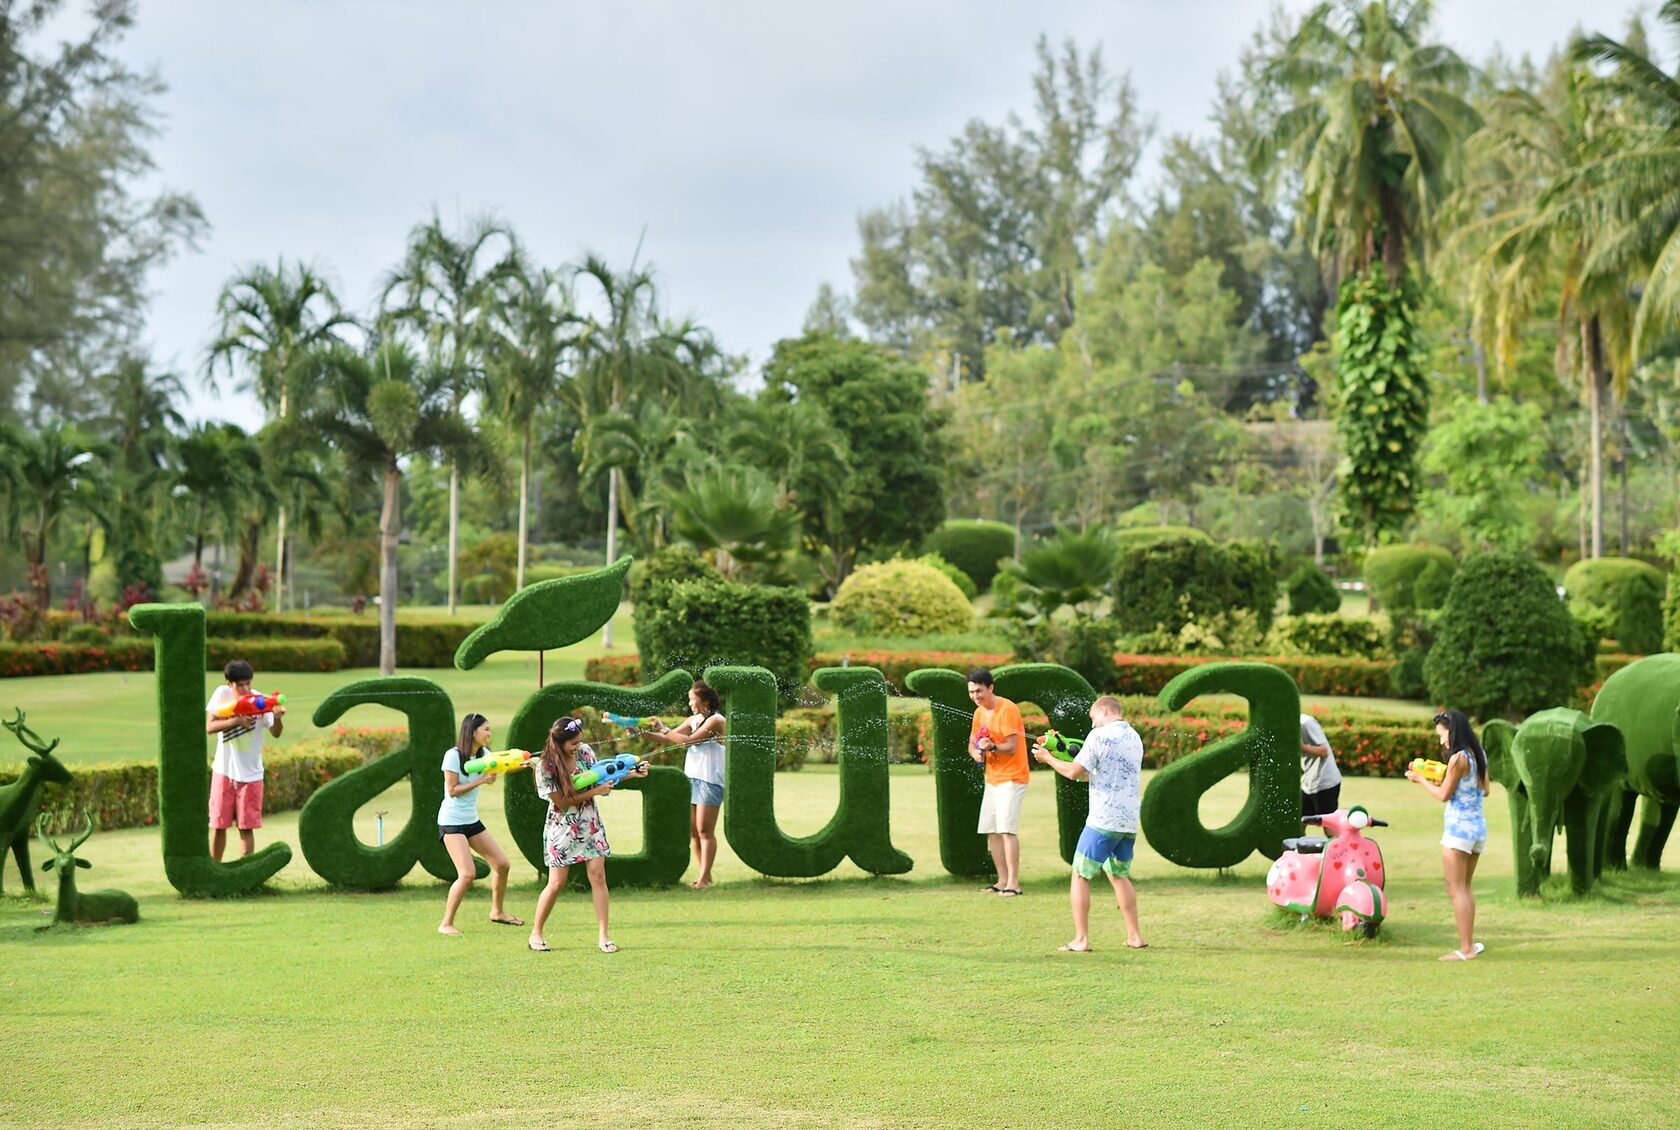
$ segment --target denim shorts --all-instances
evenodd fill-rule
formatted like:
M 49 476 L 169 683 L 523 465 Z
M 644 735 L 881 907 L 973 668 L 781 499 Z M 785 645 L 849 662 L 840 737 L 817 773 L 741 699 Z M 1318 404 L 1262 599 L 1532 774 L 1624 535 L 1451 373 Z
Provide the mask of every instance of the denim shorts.
M 457 825 L 439 825 L 439 840 L 443 842 L 445 835 L 457 834 L 470 838 L 486 831 L 486 826 L 480 821 L 475 821 L 469 824 Z
M 690 778 L 691 792 L 691 804 L 715 807 L 721 807 L 724 796 L 724 789 L 722 785 L 709 782 L 696 778 Z

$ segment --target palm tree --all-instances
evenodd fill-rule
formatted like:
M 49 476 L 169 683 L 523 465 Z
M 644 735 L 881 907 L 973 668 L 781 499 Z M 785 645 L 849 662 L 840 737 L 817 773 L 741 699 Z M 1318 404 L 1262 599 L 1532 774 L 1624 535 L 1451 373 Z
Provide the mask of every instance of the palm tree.
M 390 676 L 395 670 L 395 610 L 398 596 L 397 543 L 400 525 L 401 463 L 412 455 L 459 460 L 474 455 L 482 440 L 459 412 L 449 372 L 427 365 L 415 350 L 400 342 L 382 341 L 362 353 L 342 347 L 320 358 L 318 394 L 296 421 L 300 434 L 321 436 L 342 454 L 352 471 L 377 476 L 383 489 L 380 519 L 380 673 Z
M 120 358 L 114 368 L 98 382 L 104 410 L 98 421 L 99 433 L 114 447 L 109 513 L 119 589 L 139 582 L 149 589 L 162 581 L 156 549 L 160 539 L 156 531 L 156 501 L 168 478 L 167 470 L 175 435 L 187 425 L 175 406 L 186 394 L 178 375 L 154 370 L 145 357 L 131 355 Z
M 562 379 L 562 368 L 574 344 L 577 326 L 564 278 L 557 272 L 542 269 L 510 275 L 503 285 L 490 344 L 487 391 L 491 404 L 508 425 L 517 429 L 521 440 L 516 589 L 524 587 L 527 556 L 532 434 L 537 418 L 551 404 Z
M 1090 615 L 1092 605 L 1106 595 L 1114 579 L 1117 548 L 1114 537 L 1106 526 L 1093 526 L 1082 532 L 1063 529 L 1022 553 L 1019 562 L 1006 562 L 1002 567 L 1016 577 L 1039 618 L 1047 622 L 1062 606 L 1071 605 L 1079 616 Z
M 261 485 L 260 463 L 254 459 L 251 438 L 235 424 L 204 422 L 193 426 L 175 445 L 172 481 L 176 496 L 188 502 L 194 546 L 194 569 L 201 569 L 206 536 L 212 519 L 217 520 L 223 537 L 235 528 L 244 499 Z
M 67 514 L 76 513 L 105 520 L 103 483 L 111 447 L 68 424 L 56 423 L 32 432 L 0 426 L 0 447 L 6 451 L 5 462 L 11 484 L 7 507 L 8 528 L 23 541 L 30 580 L 39 608 L 45 612 L 51 604 L 51 586 L 46 564 L 47 541 L 54 528 Z
M 253 390 L 274 419 L 286 419 L 292 398 L 314 352 L 340 344 L 345 330 L 355 325 L 354 319 L 342 311 L 332 289 L 310 264 L 288 264 L 280 257 L 273 269 L 259 262 L 246 267 L 224 285 L 217 302 L 218 334 L 208 351 L 205 373 L 212 381 L 219 368 L 231 373 L 244 370 L 239 388 Z M 277 520 L 276 569 L 276 610 L 284 611 L 287 551 L 286 508 L 280 507 Z
M 794 484 L 802 482 L 837 493 L 850 469 L 849 452 L 845 441 L 820 405 L 808 400 L 794 401 L 780 399 L 749 401 L 731 410 L 732 427 L 724 445 L 733 457 L 770 475 L 776 484 L 776 504 L 782 508 L 790 505 L 795 495 Z
M 1560 291 L 1558 368 L 1564 377 L 1578 381 L 1589 407 L 1590 556 L 1603 554 L 1603 402 L 1607 389 L 1622 397 L 1632 365 L 1633 301 L 1627 273 L 1589 268 L 1597 228 L 1579 200 L 1573 171 L 1589 163 L 1613 132 L 1605 101 L 1594 95 L 1592 74 L 1579 64 L 1563 68 L 1548 98 L 1520 89 L 1501 91 L 1489 104 L 1488 122 L 1470 143 L 1485 159 L 1482 176 L 1458 194 L 1470 217 L 1448 245 L 1448 254 L 1467 262 L 1473 327 L 1502 372 L 1512 364 L 1521 346 L 1521 332 L 1535 304 L 1555 285 Z
M 618 411 L 595 416 L 578 438 L 580 480 L 585 489 L 596 486 L 602 473 L 620 475 L 619 508 L 633 544 L 651 550 L 665 544 L 667 515 L 665 497 L 668 492 L 682 488 L 694 473 L 713 460 L 699 442 L 695 421 L 652 400 L 641 407 L 637 417 Z
M 520 266 L 517 245 L 510 229 L 488 217 L 471 217 L 458 237 L 445 231 L 435 211 L 430 222 L 411 229 L 404 261 L 384 278 L 380 300 L 387 337 L 393 324 L 411 328 L 424 342 L 429 366 L 446 384 L 452 410 L 459 413 L 466 398 L 483 385 L 486 357 L 492 338 L 491 311 L 499 286 L 516 275 Z M 456 612 L 460 467 L 451 461 L 448 554 L 448 606 L 451 616 Z
M 794 545 L 800 525 L 797 513 L 776 506 L 774 488 L 763 474 L 749 467 L 712 468 L 686 487 L 666 492 L 674 532 L 700 549 L 713 552 L 717 568 L 726 577 L 737 576 L 741 563 L 768 562 Z
M 1460 163 L 1462 141 L 1481 123 L 1463 94 L 1471 68 L 1449 47 L 1422 42 L 1434 9 L 1430 0 L 1340 0 L 1315 6 L 1264 72 L 1268 80 L 1293 96 L 1294 106 L 1280 114 L 1253 156 L 1258 167 L 1268 166 L 1281 154 L 1285 162 L 1298 168 L 1302 177 L 1299 222 L 1316 253 L 1331 258 L 1343 271 L 1362 272 L 1380 258 L 1392 282 L 1398 282 L 1427 234 L 1428 219 L 1447 194 Z
M 586 282 L 598 297 L 604 315 L 586 316 L 578 341 L 579 364 L 576 375 L 561 392 L 578 419 L 580 443 L 594 418 L 631 411 L 631 402 L 645 397 L 665 399 L 684 409 L 692 408 L 700 390 L 697 378 L 717 352 L 708 333 L 691 323 L 665 324 L 658 316 L 656 286 L 651 271 L 631 268 L 617 273 L 598 257 L 590 254 L 574 273 L 575 280 Z M 624 507 L 621 468 L 614 466 L 608 472 L 607 560 L 613 560 L 617 551 L 618 520 Z M 612 646 L 611 623 L 603 631 L 603 645 Z

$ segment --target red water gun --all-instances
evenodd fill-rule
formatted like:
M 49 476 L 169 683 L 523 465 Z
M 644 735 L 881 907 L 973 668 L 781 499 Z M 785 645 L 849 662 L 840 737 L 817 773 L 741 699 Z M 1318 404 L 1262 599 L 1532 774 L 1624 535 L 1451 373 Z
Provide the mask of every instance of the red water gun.
M 219 718 L 228 718 L 236 716 L 251 716 L 260 715 L 273 710 L 275 706 L 284 704 L 286 697 L 282 694 L 266 694 L 253 692 L 239 697 L 232 703 L 216 711 L 215 716 Z

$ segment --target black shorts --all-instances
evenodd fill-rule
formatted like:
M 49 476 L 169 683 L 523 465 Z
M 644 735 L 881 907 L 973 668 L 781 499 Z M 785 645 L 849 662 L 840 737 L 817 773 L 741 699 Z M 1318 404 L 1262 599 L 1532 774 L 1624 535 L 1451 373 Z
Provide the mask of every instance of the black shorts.
M 1306 816 L 1330 814 L 1338 809 L 1340 782 L 1316 793 L 1302 794 L 1302 815 Z
M 473 823 L 464 825 L 439 825 L 439 841 L 443 841 L 445 836 L 453 834 L 462 835 L 469 838 L 486 831 L 486 826 L 480 821 L 474 821 Z

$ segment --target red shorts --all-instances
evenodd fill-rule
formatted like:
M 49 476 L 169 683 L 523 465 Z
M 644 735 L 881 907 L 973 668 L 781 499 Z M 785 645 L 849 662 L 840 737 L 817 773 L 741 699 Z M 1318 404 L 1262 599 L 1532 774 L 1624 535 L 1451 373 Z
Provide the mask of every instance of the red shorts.
M 209 805 L 209 822 L 212 829 L 225 829 L 236 824 L 241 831 L 261 828 L 264 787 L 264 781 L 236 782 L 221 774 L 212 772 Z

